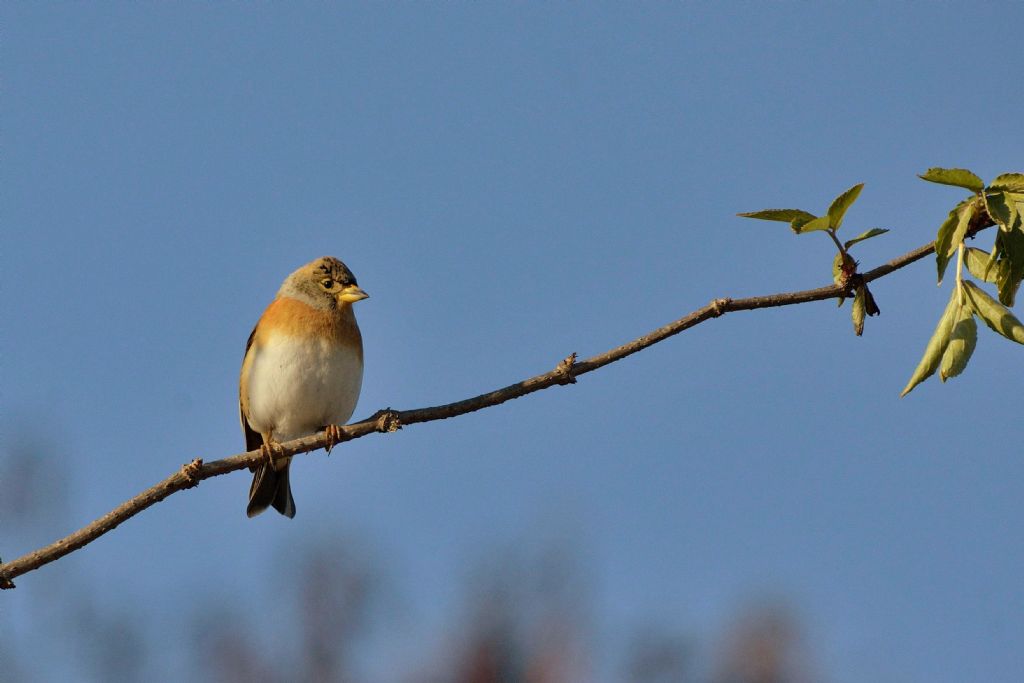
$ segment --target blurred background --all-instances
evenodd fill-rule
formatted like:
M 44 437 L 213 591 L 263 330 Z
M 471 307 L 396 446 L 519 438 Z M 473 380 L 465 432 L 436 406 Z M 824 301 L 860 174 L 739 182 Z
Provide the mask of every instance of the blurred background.
M 930 166 L 967 166 L 985 178 L 1022 169 L 1019 3 L 769 4 L 728 2 L 657 4 L 4 3 L 0 387 L 0 556 L 9 561 L 82 526 L 197 457 L 212 460 L 242 451 L 236 384 L 246 336 L 285 275 L 325 253 L 343 258 L 372 297 L 357 308 L 366 346 L 366 379 L 356 417 L 459 400 L 548 370 L 572 351 L 594 356 L 722 296 L 749 296 L 829 284 L 833 246 L 824 235 L 794 236 L 785 225 L 738 219 L 736 212 L 794 206 L 819 213 L 846 187 L 868 183 L 842 226 L 847 238 L 874 226 L 893 230 L 856 248 L 865 269 L 928 242 L 961 192 L 914 178 Z M 1019 680 L 1024 667 L 1024 465 L 1020 445 L 1021 349 L 984 329 L 967 372 L 944 387 L 935 378 L 898 400 L 947 299 L 928 259 L 873 284 L 882 313 L 855 339 L 848 310 L 827 302 L 726 316 L 565 386 L 453 420 L 420 425 L 298 458 L 292 470 L 298 517 L 244 516 L 250 476 L 236 472 L 175 495 L 69 557 L 19 578 L 0 598 L 0 677 L 4 682 L 137 680 L 446 682 L 693 681 L 716 683 Z

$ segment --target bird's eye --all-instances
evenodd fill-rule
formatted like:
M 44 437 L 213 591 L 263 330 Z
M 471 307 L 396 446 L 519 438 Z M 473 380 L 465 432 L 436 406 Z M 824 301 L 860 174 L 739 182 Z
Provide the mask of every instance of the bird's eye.
M 324 289 L 332 289 L 334 285 L 335 284 L 333 280 L 329 279 L 324 279 L 321 283 Z

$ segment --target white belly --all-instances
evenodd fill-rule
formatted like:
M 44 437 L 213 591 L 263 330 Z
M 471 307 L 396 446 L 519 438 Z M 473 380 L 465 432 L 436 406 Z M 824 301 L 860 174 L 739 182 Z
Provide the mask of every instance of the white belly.
M 326 425 L 346 423 L 354 412 L 362 381 L 362 362 L 356 351 L 349 347 L 340 347 L 319 339 L 303 340 L 287 336 L 274 336 L 258 349 L 254 349 L 248 385 L 249 424 L 260 433 L 273 432 L 274 441 L 282 442 L 309 435 Z

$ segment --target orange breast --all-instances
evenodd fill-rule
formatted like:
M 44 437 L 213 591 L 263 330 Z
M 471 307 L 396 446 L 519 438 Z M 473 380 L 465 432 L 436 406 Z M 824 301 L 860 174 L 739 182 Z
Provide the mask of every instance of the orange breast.
M 271 303 L 261 317 L 257 327 L 257 334 L 254 345 L 266 341 L 266 336 L 271 333 L 292 336 L 317 336 L 354 349 L 362 360 L 362 344 L 361 335 L 351 306 L 347 305 L 338 309 L 320 310 L 291 297 L 281 297 Z

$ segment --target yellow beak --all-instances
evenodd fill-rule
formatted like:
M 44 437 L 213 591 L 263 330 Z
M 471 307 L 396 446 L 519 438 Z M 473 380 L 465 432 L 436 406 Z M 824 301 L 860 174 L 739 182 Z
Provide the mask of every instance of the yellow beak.
M 353 303 L 368 298 L 369 296 L 366 292 L 359 287 L 353 284 L 345 287 L 341 290 L 337 296 L 340 301 L 347 303 Z

